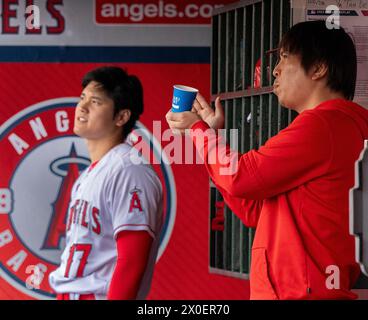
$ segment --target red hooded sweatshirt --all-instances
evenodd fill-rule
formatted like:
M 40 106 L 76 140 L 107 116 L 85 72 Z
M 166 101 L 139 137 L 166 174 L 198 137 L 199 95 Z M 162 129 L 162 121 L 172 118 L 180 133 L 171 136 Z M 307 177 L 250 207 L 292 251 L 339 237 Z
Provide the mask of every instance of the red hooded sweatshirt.
M 355 103 L 340 99 L 335 99 L 323 103 L 313 109 L 302 112 L 289 126 L 267 141 L 265 145 L 256 150 L 241 154 L 230 150 L 219 136 L 202 121 L 195 123 L 191 135 L 198 151 L 204 158 L 209 174 L 230 208 L 248 227 L 257 227 L 252 249 L 250 279 L 251 299 L 355 299 L 356 295 L 351 290 L 360 273 L 359 267 L 355 260 L 355 248 L 354 239 L 349 233 L 349 191 L 354 185 L 354 165 L 363 149 L 364 139 L 368 139 L 368 111 Z M 236 165 L 237 170 L 227 175 L 223 170 L 229 167 L 225 159 Z

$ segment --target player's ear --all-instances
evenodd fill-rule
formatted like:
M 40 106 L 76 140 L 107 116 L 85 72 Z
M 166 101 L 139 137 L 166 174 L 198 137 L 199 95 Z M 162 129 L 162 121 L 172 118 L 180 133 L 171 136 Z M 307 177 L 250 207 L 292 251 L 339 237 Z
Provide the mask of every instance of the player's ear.
M 119 112 L 116 116 L 115 122 L 118 127 L 121 127 L 126 124 L 129 120 L 131 116 L 131 110 L 126 109 L 119 111 Z
M 317 80 L 322 78 L 325 77 L 328 71 L 328 65 L 327 67 L 326 63 L 317 63 L 313 68 L 312 80 Z

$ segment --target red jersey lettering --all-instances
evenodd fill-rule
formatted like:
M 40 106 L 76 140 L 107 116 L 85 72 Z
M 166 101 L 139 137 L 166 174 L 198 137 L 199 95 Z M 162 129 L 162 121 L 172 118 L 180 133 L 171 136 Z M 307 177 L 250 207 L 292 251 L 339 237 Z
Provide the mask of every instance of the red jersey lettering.
M 82 215 L 81 224 L 82 226 L 87 228 L 88 226 L 88 222 L 86 220 L 86 215 L 89 203 L 86 201 L 84 201 L 84 203 Z
M 98 236 L 101 232 L 100 215 L 100 210 L 94 207 L 93 206 L 92 213 L 92 217 L 94 224 L 92 228 L 93 233 L 94 231 Z

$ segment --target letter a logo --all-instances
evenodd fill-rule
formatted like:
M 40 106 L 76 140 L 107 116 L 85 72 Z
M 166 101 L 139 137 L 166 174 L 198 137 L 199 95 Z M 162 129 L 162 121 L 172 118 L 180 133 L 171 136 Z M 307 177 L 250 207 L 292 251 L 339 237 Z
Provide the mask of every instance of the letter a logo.
M 140 213 L 141 212 L 143 211 L 142 208 L 140 199 L 138 193 L 141 193 L 141 190 L 134 188 L 130 193 L 132 196 L 130 203 L 129 213 L 132 213 L 133 211 L 133 209 L 138 209 Z

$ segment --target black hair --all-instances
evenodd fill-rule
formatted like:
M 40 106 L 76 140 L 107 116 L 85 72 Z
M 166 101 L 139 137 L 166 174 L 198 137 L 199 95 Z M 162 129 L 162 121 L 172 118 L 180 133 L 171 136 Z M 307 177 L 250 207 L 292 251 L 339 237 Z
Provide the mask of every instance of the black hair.
M 345 98 L 349 100 L 353 100 L 355 92 L 356 79 L 357 75 L 357 59 L 355 46 L 353 40 L 345 31 L 342 27 L 335 29 L 328 29 L 325 21 L 310 21 L 298 23 L 285 33 L 281 41 L 279 47 L 289 53 L 301 56 L 301 63 L 304 70 L 308 72 L 313 65 L 320 63 L 325 63 L 328 69 L 327 82 L 327 86 L 331 89 L 336 92 L 342 93 Z
M 144 109 L 143 98 L 143 88 L 139 78 L 133 75 L 128 75 L 127 71 L 118 67 L 110 66 L 105 66 L 93 70 L 87 73 L 82 80 L 82 87 L 85 88 L 91 82 L 96 82 L 100 85 L 102 90 L 106 93 L 108 97 L 112 99 L 114 103 L 114 118 L 122 109 L 127 109 L 131 111 L 131 116 L 128 122 L 123 127 L 123 140 L 125 140 L 128 135 L 133 129 L 137 120 L 138 120 Z

